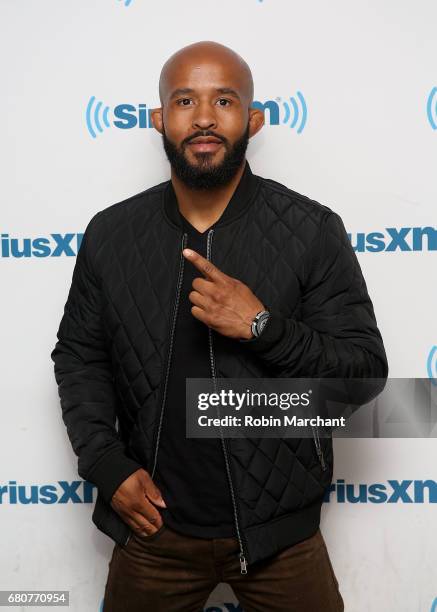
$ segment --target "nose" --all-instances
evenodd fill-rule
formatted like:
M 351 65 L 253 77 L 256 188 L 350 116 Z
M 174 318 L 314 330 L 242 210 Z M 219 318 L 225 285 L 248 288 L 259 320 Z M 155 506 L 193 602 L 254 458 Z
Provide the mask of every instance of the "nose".
M 192 121 L 192 125 L 194 129 L 199 130 L 215 129 L 217 126 L 217 122 L 215 114 L 215 111 L 208 102 L 199 102 L 193 114 Z

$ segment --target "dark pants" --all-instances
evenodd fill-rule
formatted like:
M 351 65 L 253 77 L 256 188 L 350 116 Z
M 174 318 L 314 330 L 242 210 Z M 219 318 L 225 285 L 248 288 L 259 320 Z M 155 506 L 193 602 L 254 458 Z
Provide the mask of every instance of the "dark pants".
M 126 546 L 115 545 L 110 563 L 104 598 L 104 612 L 201 612 L 210 594 L 217 584 L 222 582 L 230 585 L 245 612 L 343 612 L 344 604 L 322 534 L 319 530 L 311 537 L 270 558 L 248 566 L 247 575 L 241 575 L 238 554 L 238 541 L 234 538 L 200 539 L 179 534 L 164 525 L 156 534 L 146 537 L 132 535 Z

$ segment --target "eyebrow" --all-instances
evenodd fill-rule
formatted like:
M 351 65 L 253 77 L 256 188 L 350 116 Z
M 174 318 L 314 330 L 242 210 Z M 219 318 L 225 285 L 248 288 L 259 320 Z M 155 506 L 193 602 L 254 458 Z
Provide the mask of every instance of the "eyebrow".
M 177 88 L 171 93 L 170 99 L 173 99 L 178 96 L 182 95 L 191 94 L 195 93 L 195 90 L 191 88 Z M 239 95 L 235 89 L 227 87 L 223 87 L 221 88 L 217 88 L 215 92 L 223 94 L 228 94 L 240 99 Z

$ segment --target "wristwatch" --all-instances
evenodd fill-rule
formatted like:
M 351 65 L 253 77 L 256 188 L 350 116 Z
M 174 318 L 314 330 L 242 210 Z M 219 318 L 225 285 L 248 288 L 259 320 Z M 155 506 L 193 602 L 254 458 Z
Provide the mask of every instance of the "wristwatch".
M 259 337 L 266 325 L 270 316 L 270 312 L 267 310 L 263 310 L 257 313 L 252 322 L 251 326 L 251 330 L 254 337 Z

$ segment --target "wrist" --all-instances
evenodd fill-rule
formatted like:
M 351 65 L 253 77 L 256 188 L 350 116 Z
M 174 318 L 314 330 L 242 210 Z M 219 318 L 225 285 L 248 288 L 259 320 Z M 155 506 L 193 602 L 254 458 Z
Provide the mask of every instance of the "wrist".
M 250 340 L 255 337 L 254 336 L 251 329 L 251 322 L 245 325 L 240 337 L 239 336 L 239 340 L 243 341 L 245 340 L 246 341 Z
M 281 342 L 286 331 L 286 320 L 283 315 L 275 310 L 271 311 L 268 307 L 265 309 L 269 309 L 270 316 L 261 335 L 259 337 L 253 336 L 252 338 L 239 341 L 251 352 L 254 352 L 262 358 L 277 346 Z
M 248 323 L 247 328 L 246 325 L 241 339 L 240 337 L 240 341 L 245 342 L 257 339 L 262 335 L 263 331 L 266 326 L 268 322 L 270 317 L 270 313 L 268 309 L 263 307 L 262 309 L 258 311 Z

